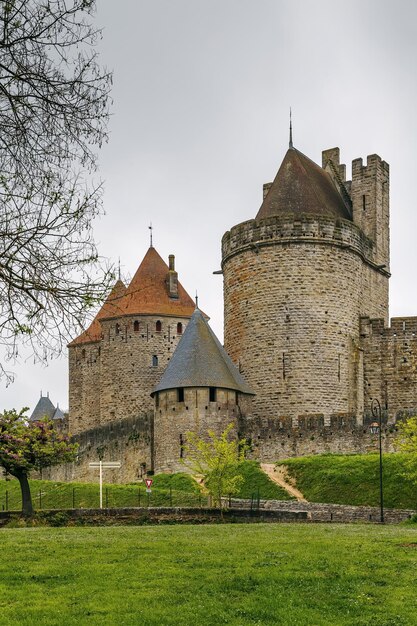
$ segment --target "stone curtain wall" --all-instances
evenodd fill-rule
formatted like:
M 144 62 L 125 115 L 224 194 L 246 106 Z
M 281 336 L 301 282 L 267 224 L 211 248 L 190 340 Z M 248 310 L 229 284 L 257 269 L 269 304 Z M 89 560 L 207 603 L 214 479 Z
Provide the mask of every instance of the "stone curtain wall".
M 324 415 L 317 415 L 299 419 L 295 428 L 291 425 L 290 420 L 260 419 L 255 418 L 247 420 L 244 434 L 251 445 L 250 457 L 261 462 L 272 462 L 294 457 L 328 453 L 338 453 L 343 454 L 376 452 L 378 448 L 378 437 L 371 435 L 369 427 L 372 418 L 366 417 L 364 425 L 357 425 L 355 416 L 331 415 L 329 425 L 324 425 Z M 394 444 L 396 433 L 395 426 L 384 426 L 382 440 L 384 452 L 395 452 Z
M 79 459 L 75 462 L 43 470 L 42 477 L 49 480 L 62 481 L 98 482 L 98 469 L 89 469 L 89 463 L 99 461 L 101 455 L 103 461 L 121 461 L 121 469 L 105 470 L 103 480 L 108 483 L 125 483 L 138 480 L 144 470 L 144 463 L 148 470 L 152 469 L 153 439 L 153 412 L 136 417 L 122 420 L 86 431 L 73 437 L 73 441 L 79 444 Z
M 390 327 L 386 327 L 382 319 L 361 318 L 361 339 L 364 356 L 364 377 L 365 407 L 369 409 L 372 398 L 378 398 L 384 412 L 391 423 L 397 420 L 410 415 L 417 415 L 417 317 L 392 318 Z
M 253 413 L 256 418 L 290 418 L 295 421 L 300 416 L 323 414 L 325 424 L 330 425 L 331 414 L 355 415 L 361 423 L 363 414 L 363 364 L 359 341 L 359 319 L 365 309 L 372 316 L 385 317 L 388 305 L 388 278 L 384 271 L 376 269 L 373 260 L 373 243 L 349 220 L 304 216 L 298 218 L 281 216 L 240 224 L 224 235 L 222 243 L 224 284 L 225 328 L 225 348 L 256 393 L 253 403 Z
M 150 395 L 153 388 L 159 381 L 182 335 L 177 333 L 177 324 L 181 322 L 183 333 L 189 320 L 185 318 L 154 316 L 133 316 L 102 321 L 103 337 L 100 342 L 69 347 L 70 357 L 69 366 L 70 432 L 76 434 L 103 424 L 125 419 L 153 409 L 153 401 Z M 161 331 L 155 330 L 158 320 L 161 324 Z M 134 330 L 134 322 L 139 322 L 139 330 Z

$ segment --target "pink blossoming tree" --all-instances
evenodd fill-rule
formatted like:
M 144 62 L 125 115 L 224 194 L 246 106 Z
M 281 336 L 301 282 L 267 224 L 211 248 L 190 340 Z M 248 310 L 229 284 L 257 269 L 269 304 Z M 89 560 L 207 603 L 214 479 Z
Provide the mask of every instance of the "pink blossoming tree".
M 19 413 L 15 409 L 0 413 L 0 465 L 10 474 L 19 480 L 22 496 L 22 514 L 29 516 L 33 513 L 33 506 L 28 478 L 31 471 L 37 470 L 59 464 L 74 461 L 79 446 L 71 443 L 68 435 L 58 433 L 54 428 L 53 421 L 47 418 L 37 421 L 29 422 L 25 415 L 27 409 L 23 408 Z

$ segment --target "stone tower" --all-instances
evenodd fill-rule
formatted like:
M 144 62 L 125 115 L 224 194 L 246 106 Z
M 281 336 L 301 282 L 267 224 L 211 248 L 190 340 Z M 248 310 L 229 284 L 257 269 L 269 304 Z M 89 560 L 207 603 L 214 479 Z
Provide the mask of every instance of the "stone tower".
M 299 419 L 307 419 L 320 425 L 329 425 L 333 417 L 352 418 L 361 423 L 364 411 L 363 354 L 360 343 L 360 316 L 388 320 L 389 238 L 388 165 L 375 155 L 369 156 L 365 167 L 360 159 L 354 161 L 352 181 L 346 181 L 345 166 L 339 163 L 338 148 L 323 151 L 323 168 L 290 145 L 274 181 L 264 186 L 264 199 L 255 219 L 234 226 L 222 238 L 222 265 L 224 282 L 225 347 L 256 394 L 253 403 L 253 418 L 278 422 L 288 420 L 296 427 Z
M 195 308 L 194 302 L 178 280 L 174 256 L 170 255 L 168 266 L 151 245 L 128 287 L 118 281 L 89 328 L 69 345 L 69 431 L 74 434 L 93 428 L 125 419 L 153 412 L 153 401 L 149 394 L 160 379 Z
M 155 448 L 154 467 L 156 471 L 183 471 L 184 467 L 180 461 L 183 454 L 182 446 L 186 440 L 187 431 L 195 432 L 200 436 L 207 436 L 207 431 L 212 430 L 219 436 L 230 422 L 236 422 L 236 432 L 250 414 L 252 391 L 228 356 L 208 324 L 200 310 L 196 309 L 178 346 L 159 383 L 152 392 L 155 402 L 154 432 Z

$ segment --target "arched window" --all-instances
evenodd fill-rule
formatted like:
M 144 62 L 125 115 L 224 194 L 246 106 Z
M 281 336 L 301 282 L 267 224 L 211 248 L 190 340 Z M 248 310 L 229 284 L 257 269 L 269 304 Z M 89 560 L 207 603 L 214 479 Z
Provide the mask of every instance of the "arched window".
M 135 320 L 133 326 L 134 332 L 139 332 L 140 327 L 139 322 L 139 321 Z
M 156 323 L 156 332 L 161 332 L 162 330 L 162 325 L 161 321 L 158 320 Z
M 177 325 L 177 334 L 180 335 L 181 335 L 183 331 L 183 327 L 181 322 L 178 322 Z
M 158 357 L 157 355 L 153 355 L 152 358 L 152 365 L 153 367 L 157 367 L 158 365 Z
M 120 325 L 118 324 L 116 324 L 115 329 L 115 333 L 117 336 L 120 332 Z

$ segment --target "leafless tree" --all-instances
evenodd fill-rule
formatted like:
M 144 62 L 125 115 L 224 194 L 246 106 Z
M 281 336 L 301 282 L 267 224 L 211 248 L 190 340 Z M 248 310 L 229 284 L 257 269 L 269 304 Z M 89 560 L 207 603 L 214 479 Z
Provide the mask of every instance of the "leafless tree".
M 102 268 L 92 236 L 92 220 L 101 210 L 101 185 L 92 183 L 96 166 L 96 151 L 106 139 L 111 74 L 98 65 L 96 44 L 102 33 L 92 24 L 96 0 L 0 0 L 0 340 L 4 353 L 0 374 L 10 381 L 13 375 L 7 371 L 5 360 L 15 358 L 21 341 L 30 343 L 36 358 L 46 359 L 59 353 L 67 339 L 82 323 L 87 310 L 96 303 L 107 289 L 111 272 Z

